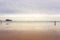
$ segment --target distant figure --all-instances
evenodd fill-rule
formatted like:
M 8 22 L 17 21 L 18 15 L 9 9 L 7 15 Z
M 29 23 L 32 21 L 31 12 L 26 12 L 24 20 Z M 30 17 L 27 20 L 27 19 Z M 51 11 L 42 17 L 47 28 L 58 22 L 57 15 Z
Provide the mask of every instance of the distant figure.
M 7 21 L 6 25 L 8 25 L 10 21 L 13 21 L 9 19 L 4 20 Z
M 56 21 L 54 21 L 54 25 L 56 26 Z
M 2 24 L 2 20 L 0 20 L 0 24 Z

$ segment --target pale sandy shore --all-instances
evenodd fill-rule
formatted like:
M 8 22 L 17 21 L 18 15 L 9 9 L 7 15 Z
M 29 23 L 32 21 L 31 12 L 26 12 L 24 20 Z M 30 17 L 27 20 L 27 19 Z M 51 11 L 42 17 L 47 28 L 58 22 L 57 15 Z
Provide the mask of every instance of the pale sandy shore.
M 38 31 L 34 30 L 36 31 L 31 30 L 30 32 L 30 30 L 22 31 L 18 31 L 14 30 L 16 31 L 12 30 L 7 31 L 9 30 L 0 30 L 0 40 L 60 40 L 60 32 L 52 31 L 54 30 L 46 31 Z
M 54 27 L 54 23 L 39 23 L 41 22 L 33 23 L 23 23 L 25 22 L 21 23 L 20 22 L 16 23 L 11 23 L 8 25 L 5 24 L 7 23 L 0 24 L 0 40 L 60 40 L 60 23 L 57 23 L 56 27 L 55 25 Z

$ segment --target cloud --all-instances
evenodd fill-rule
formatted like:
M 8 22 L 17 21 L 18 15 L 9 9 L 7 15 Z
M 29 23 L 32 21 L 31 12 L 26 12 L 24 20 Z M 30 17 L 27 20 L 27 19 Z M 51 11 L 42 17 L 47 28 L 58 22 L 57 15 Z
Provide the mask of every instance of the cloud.
M 0 13 L 34 13 L 47 14 L 60 14 L 60 0 L 0 0 Z

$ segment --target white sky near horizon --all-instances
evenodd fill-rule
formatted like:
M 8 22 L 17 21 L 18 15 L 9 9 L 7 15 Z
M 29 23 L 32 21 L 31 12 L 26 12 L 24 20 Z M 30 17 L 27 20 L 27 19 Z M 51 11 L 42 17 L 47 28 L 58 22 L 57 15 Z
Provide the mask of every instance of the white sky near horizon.
M 4 14 L 6 15 L 0 15 L 0 18 L 1 20 L 10 19 L 14 21 L 60 21 L 60 15 L 52 15 L 40 14 L 12 14 L 8 15 Z

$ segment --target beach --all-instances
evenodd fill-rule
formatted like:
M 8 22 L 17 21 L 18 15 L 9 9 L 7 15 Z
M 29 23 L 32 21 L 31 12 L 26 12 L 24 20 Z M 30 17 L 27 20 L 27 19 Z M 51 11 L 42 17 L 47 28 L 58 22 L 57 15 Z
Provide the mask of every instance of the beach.
M 56 26 L 54 26 L 54 23 L 48 23 L 50 22 L 46 23 L 42 23 L 38 22 L 35 23 L 31 22 L 33 23 L 29 22 L 28 23 L 26 22 L 20 22 L 22 23 L 18 22 L 20 23 L 16 22 L 17 23 L 10 23 L 7 25 L 6 23 L 0 24 L 0 40 L 60 40 L 60 27 L 58 26 L 60 26 L 58 22 Z

